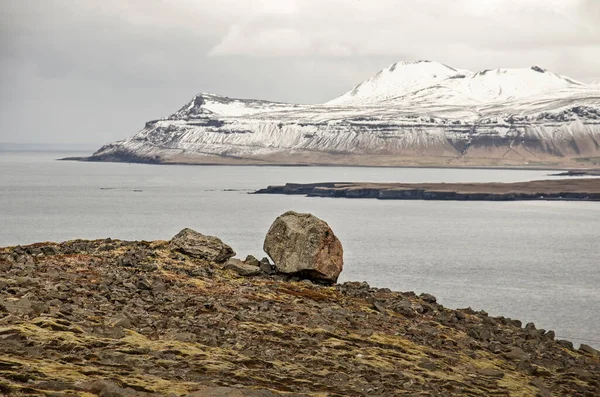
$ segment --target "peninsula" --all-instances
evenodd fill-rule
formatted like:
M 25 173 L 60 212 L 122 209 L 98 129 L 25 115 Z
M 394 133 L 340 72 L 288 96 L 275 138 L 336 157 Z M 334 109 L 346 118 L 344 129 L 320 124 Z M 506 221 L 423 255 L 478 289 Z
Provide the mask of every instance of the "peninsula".
M 283 185 L 271 186 L 255 191 L 254 194 L 273 194 L 304 195 L 312 197 L 375 198 L 385 200 L 472 200 L 483 201 L 544 200 L 563 200 L 600 201 L 600 178 L 583 178 L 577 179 L 542 180 L 526 182 L 506 183 L 366 183 L 354 182 L 350 183 L 338 182 L 312 183 L 307 184 L 289 183 Z
M 536 66 L 528 68 L 500 68 L 474 72 L 431 61 L 395 62 L 343 94 L 323 104 L 290 104 L 257 99 L 232 98 L 205 92 L 197 94 L 170 116 L 149 120 L 139 132 L 124 140 L 108 143 L 89 156 L 69 159 L 86 161 L 136 162 L 158 164 L 298 165 L 464 167 L 525 167 L 546 169 L 599 167 L 600 161 L 600 86 L 583 83 Z

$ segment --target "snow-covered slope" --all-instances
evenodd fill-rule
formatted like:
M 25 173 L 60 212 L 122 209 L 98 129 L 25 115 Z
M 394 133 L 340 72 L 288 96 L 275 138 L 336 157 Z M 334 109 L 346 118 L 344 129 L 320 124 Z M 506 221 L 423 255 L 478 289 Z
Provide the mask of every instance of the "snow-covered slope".
M 328 102 L 329 105 L 338 105 L 351 106 L 413 103 L 417 98 L 420 102 L 427 101 L 433 103 L 451 105 L 470 105 L 538 97 L 562 91 L 585 89 L 585 84 L 545 70 L 538 66 L 518 69 L 500 69 L 486 70 L 475 73 L 465 70 L 458 70 L 437 62 L 419 61 L 411 62 L 395 63 L 343 95 Z
M 234 99 L 206 93 L 198 94 L 170 117 L 148 122 L 144 129 L 129 139 L 106 145 L 93 155 L 89 160 L 171 162 L 319 163 L 336 163 L 390 165 L 427 162 L 432 164 L 473 161 L 478 164 L 521 164 L 531 162 L 564 162 L 574 158 L 592 159 L 600 156 L 600 87 L 575 81 L 537 67 L 518 69 L 495 69 L 475 73 L 450 67 L 437 62 L 419 61 L 393 64 L 342 95 L 322 105 L 298 105 L 256 100 Z
M 458 70 L 437 62 L 418 61 L 414 62 L 402 62 L 394 63 L 389 67 L 380 71 L 372 77 L 364 81 L 345 94 L 328 102 L 331 105 L 371 105 L 398 98 L 432 86 L 452 78 L 470 76 L 472 72 Z

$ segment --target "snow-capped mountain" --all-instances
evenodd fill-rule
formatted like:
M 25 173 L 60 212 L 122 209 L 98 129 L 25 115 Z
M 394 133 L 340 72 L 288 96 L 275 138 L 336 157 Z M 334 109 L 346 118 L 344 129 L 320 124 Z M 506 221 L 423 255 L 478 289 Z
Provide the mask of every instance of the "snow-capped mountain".
M 411 164 L 506 165 L 584 162 L 600 158 L 600 87 L 555 74 L 537 66 L 520 69 L 494 69 L 474 73 L 435 62 L 397 62 L 342 95 L 322 105 L 302 105 L 243 99 L 234 99 L 206 93 L 199 94 L 171 116 L 148 122 L 142 130 L 129 139 L 105 145 L 87 160 L 201 163 L 400 165 Z
M 327 103 L 334 105 L 352 105 L 397 104 L 412 103 L 416 100 L 450 105 L 481 104 L 538 97 L 553 92 L 581 88 L 585 89 L 585 84 L 547 71 L 537 66 L 527 69 L 502 69 L 486 70 L 475 73 L 465 70 L 458 70 L 437 62 L 420 61 L 396 63 L 383 70 L 345 94 Z

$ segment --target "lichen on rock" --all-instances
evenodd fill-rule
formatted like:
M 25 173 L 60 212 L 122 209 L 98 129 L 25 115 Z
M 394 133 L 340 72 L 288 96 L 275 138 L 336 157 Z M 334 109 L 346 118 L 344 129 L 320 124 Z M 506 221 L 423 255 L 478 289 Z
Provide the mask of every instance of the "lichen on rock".
M 278 272 L 286 274 L 293 274 L 331 282 L 336 282 L 343 268 L 343 249 L 341 243 L 327 223 L 311 214 L 288 211 L 274 221 L 266 235 L 263 248 L 273 261 Z
M 217 263 L 223 263 L 236 254 L 234 250 L 228 245 L 224 243 L 217 237 L 204 235 L 189 228 L 185 228 L 172 238 L 170 245 L 171 250 L 178 251 L 188 255 L 194 257 Z

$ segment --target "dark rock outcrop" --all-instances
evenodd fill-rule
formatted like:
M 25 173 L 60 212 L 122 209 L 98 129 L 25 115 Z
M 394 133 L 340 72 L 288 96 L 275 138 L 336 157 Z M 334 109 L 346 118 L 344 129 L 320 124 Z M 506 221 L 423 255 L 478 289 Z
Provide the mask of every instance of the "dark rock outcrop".
M 309 197 L 334 197 L 389 200 L 425 200 L 488 201 L 540 200 L 583 201 L 600 201 L 600 178 L 590 179 L 558 180 L 545 180 L 509 183 L 339 183 L 321 183 L 299 184 L 291 183 L 281 186 L 270 186 L 253 192 L 257 194 L 272 194 L 305 195 Z

